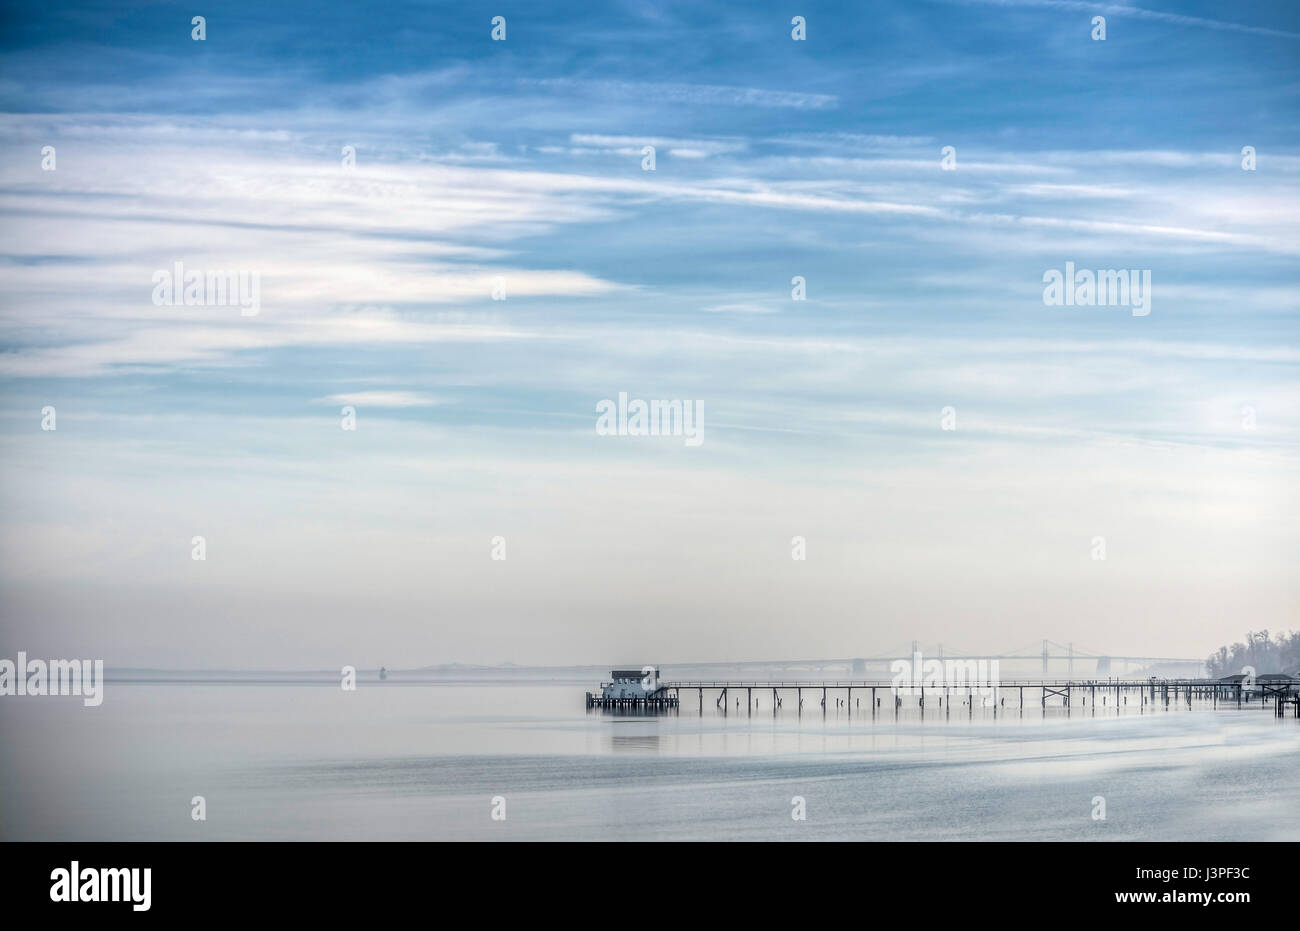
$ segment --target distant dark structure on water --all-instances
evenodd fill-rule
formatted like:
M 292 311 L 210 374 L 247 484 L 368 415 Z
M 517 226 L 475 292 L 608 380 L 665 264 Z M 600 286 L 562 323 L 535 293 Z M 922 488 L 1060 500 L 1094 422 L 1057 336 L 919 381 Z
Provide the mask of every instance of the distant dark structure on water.
M 668 688 L 660 683 L 659 668 L 645 665 L 642 669 L 616 669 L 612 671 L 610 681 L 602 683 L 600 694 L 586 693 L 586 707 L 651 708 L 662 708 L 677 707 L 677 696 L 669 692 Z

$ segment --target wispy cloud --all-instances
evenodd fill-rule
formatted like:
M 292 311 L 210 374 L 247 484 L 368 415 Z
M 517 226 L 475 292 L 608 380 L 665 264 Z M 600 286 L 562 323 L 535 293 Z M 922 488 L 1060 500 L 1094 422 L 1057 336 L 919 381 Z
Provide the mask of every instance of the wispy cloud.
M 591 149 L 626 155 L 641 156 L 642 147 L 649 145 L 680 157 L 702 158 L 717 155 L 743 152 L 747 146 L 744 140 L 684 139 L 648 136 L 573 134 L 571 138 L 572 145 L 578 149 Z
M 1300 33 L 1263 26 L 1251 25 L 1142 8 L 1124 4 L 1086 2 L 1082 0 L 947 0 L 947 2 L 976 3 L 987 5 L 1037 7 L 1086 12 L 1108 16 L 1130 17 L 1178 25 L 1290 39 L 1300 39 Z
M 712 313 L 737 314 L 766 314 L 775 313 L 776 309 L 768 304 L 752 303 L 730 303 L 713 305 L 702 308 L 704 312 Z
M 318 400 L 322 403 L 349 405 L 372 408 L 407 408 L 430 407 L 443 402 L 429 396 L 414 392 L 394 390 L 374 390 L 333 394 Z
M 835 95 L 723 85 L 595 80 L 565 78 L 521 79 L 521 85 L 578 91 L 595 96 L 637 100 L 651 99 L 662 102 L 695 106 L 755 107 L 823 110 L 838 107 L 839 99 Z

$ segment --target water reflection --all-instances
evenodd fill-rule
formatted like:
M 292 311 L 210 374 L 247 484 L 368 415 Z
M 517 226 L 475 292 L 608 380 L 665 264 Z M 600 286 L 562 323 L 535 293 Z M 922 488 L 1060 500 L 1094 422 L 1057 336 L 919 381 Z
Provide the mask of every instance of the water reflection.
M 610 743 L 611 749 L 615 751 L 634 752 L 658 752 L 660 748 L 660 736 L 656 734 L 611 734 Z
M 635 705 L 615 705 L 604 707 L 598 705 L 587 708 L 588 714 L 599 714 L 607 716 L 645 718 L 679 714 L 679 708 L 675 707 Z

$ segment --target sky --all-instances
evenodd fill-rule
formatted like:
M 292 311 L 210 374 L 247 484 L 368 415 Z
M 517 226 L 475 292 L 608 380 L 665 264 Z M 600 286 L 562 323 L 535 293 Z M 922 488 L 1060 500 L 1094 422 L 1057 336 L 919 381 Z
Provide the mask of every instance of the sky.
M 879 655 L 916 640 L 954 652 L 1003 651 L 1047 638 L 1103 654 L 1202 656 L 1252 629 L 1297 627 L 1300 193 L 1300 6 L 1287 2 L 1093 4 L 1071 0 L 917 0 L 850 4 L 492 3 L 439 4 L 117 3 L 4 4 L 0 59 L 0 655 L 92 656 L 118 666 L 255 669 L 460 663 L 627 664 Z M 1045 304 L 1044 275 L 1068 267 L 1149 272 L 1149 309 Z M 698 402 L 704 439 L 598 434 L 597 404 L 620 397 Z M 154 303 L 156 273 L 182 268 L 258 275 L 259 308 Z

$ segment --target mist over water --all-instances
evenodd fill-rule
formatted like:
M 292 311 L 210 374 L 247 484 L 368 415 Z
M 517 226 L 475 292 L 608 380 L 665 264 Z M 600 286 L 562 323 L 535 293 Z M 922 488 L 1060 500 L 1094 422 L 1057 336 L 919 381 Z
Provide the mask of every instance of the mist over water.
M 775 716 L 767 693 L 753 714 L 721 713 L 707 695 L 702 716 L 693 693 L 684 693 L 680 712 L 648 717 L 585 711 L 581 686 L 545 684 L 361 686 L 354 693 L 318 685 L 115 685 L 93 715 L 72 698 L 0 702 L 0 837 L 7 840 L 608 839 L 1294 840 L 1300 837 L 1300 721 L 1258 707 L 1155 707 L 1041 708 L 1036 697 L 1024 707 L 927 709 L 923 719 L 913 706 L 894 716 L 887 695 L 873 719 L 866 702 L 850 716 L 830 700 L 825 715 L 808 694 L 802 716 L 789 697 Z M 206 798 L 207 821 L 191 820 L 191 798 Z M 506 821 L 491 820 L 492 797 L 506 797 Z M 791 820 L 793 796 L 806 799 L 807 821 Z M 1092 819 L 1096 796 L 1106 799 L 1106 820 Z

